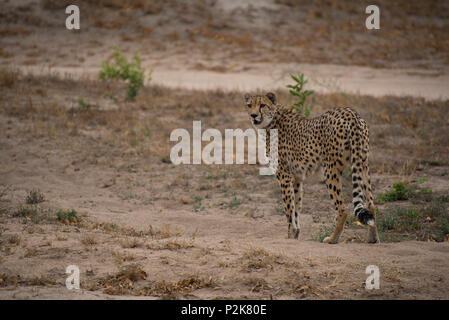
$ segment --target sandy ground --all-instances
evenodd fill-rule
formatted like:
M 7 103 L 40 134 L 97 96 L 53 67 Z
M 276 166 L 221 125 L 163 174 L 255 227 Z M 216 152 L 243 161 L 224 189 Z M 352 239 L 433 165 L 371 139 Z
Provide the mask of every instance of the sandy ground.
M 374 64 L 370 51 L 363 51 L 363 41 L 352 44 L 360 56 L 349 56 L 344 47 L 334 46 L 334 55 L 327 53 L 337 41 L 351 39 L 352 26 L 346 27 L 347 36 L 324 31 L 311 46 L 295 47 L 288 41 L 284 48 L 276 39 L 296 26 L 293 18 L 272 37 L 264 19 L 280 22 L 292 9 L 277 2 L 218 1 L 215 5 L 193 6 L 180 17 L 181 8 L 161 6 L 160 12 L 138 16 L 138 28 L 125 20 L 136 11 L 122 9 L 120 15 L 108 7 L 101 19 L 88 12 L 88 29 L 71 37 L 57 23 L 65 15 L 56 9 L 43 9 L 37 1 L 9 1 L 4 10 L 11 20 L 2 25 L 0 65 L 18 67 L 24 73 L 9 87 L 2 87 L 0 122 L 0 195 L 0 299 L 115 299 L 158 298 L 327 299 L 449 299 L 449 243 L 420 238 L 418 234 L 398 234 L 403 241 L 369 245 L 363 242 L 367 230 L 350 221 L 339 245 L 325 245 L 316 240 L 323 226 L 331 226 L 333 216 L 325 187 L 316 176 L 307 183 L 300 241 L 286 239 L 286 223 L 279 206 L 279 191 L 273 177 L 260 177 L 257 166 L 175 166 L 160 160 L 168 157 L 170 148 L 169 135 L 174 128 L 191 128 L 192 120 L 202 120 L 204 127 L 229 128 L 248 128 L 247 116 L 240 105 L 243 91 L 281 89 L 288 83 L 288 73 L 302 71 L 311 81 L 310 86 L 322 94 L 314 100 L 313 116 L 335 105 L 347 104 L 358 110 L 370 125 L 372 146 L 372 178 L 377 196 L 389 189 L 395 181 L 414 183 L 424 176 L 427 180 L 419 187 L 432 190 L 434 197 L 447 195 L 449 158 L 447 105 L 449 74 L 444 54 L 446 43 L 438 40 L 447 26 L 443 13 L 434 19 L 435 48 L 422 55 L 417 41 L 416 48 L 394 47 L 394 40 L 385 44 Z M 124 86 L 101 84 L 93 80 L 102 61 L 110 55 L 111 45 L 118 45 L 126 54 L 140 51 L 144 66 L 153 68 L 152 78 L 134 103 L 113 102 L 105 96 L 111 92 L 124 93 Z M 81 291 L 70 291 L 65 288 L 65 267 L 78 265 L 81 273 Z M 365 290 L 365 269 L 370 264 L 380 268 L 380 290 Z M 55 219 L 57 210 L 74 208 L 80 220 L 67 223 Z M 25 198 L 32 189 L 40 189 L 46 200 L 36 205 L 25 205 Z M 432 19 L 433 11 L 424 5 L 416 23 Z M 426 201 L 411 200 L 399 202 L 399 206 L 425 208 Z M 298 17 L 321 16 L 313 6 L 298 13 Z M 329 23 L 341 23 L 328 7 L 322 13 Z M 77 102 L 80 96 L 93 105 L 89 110 L 81 110 Z M 23 207 L 36 209 L 36 217 L 18 214 Z M 194 40 L 184 35 L 183 23 L 191 27 Z M 394 205 L 378 203 L 381 212 L 388 212 Z M 49 70 L 61 73 L 59 80 L 48 76 Z M 230 14 L 239 18 L 228 25 L 225 20 Z M 379 46 L 376 35 L 370 34 L 374 42 L 372 49 Z M 294 41 L 303 42 L 310 29 Z M 286 94 L 279 91 L 282 100 L 287 101 Z M 250 25 L 245 24 L 246 19 L 256 21 Z M 166 21 L 176 17 L 172 25 Z

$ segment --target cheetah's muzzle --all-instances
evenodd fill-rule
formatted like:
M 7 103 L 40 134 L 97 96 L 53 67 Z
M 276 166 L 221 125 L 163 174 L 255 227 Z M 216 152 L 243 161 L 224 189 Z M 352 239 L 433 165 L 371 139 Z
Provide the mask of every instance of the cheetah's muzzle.
M 256 125 L 258 125 L 262 123 L 263 121 L 263 116 L 261 113 L 260 118 L 260 120 L 258 120 L 255 118 L 251 119 L 253 120 L 253 124 Z

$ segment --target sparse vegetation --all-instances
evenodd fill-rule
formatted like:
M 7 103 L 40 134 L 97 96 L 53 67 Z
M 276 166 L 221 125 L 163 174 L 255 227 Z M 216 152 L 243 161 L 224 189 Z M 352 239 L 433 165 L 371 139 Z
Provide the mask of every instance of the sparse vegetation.
M 296 250 L 303 253 L 304 246 L 319 246 L 320 251 L 330 248 L 306 240 L 311 229 L 313 239 L 320 241 L 332 231 L 329 225 L 329 197 L 318 181 L 311 180 L 304 203 L 302 247 L 285 238 L 285 219 L 278 187 L 272 177 L 260 177 L 255 165 L 227 166 L 186 166 L 162 165 L 162 156 L 169 154 L 165 141 L 174 125 L 188 127 L 193 119 L 203 118 L 207 127 L 240 125 L 244 120 L 237 117 L 238 92 L 227 93 L 147 88 L 140 90 L 134 102 L 111 103 L 105 95 L 110 90 L 116 90 L 121 84 L 96 81 L 81 84 L 77 81 L 42 77 L 37 80 L 29 77 L 26 83 L 31 99 L 25 96 L 12 105 L 0 99 L 0 111 L 6 134 L 12 137 L 23 137 L 23 149 L 4 149 L 5 157 L 29 172 L 31 167 L 39 175 L 48 166 L 51 170 L 45 171 L 51 184 L 45 184 L 47 202 L 40 204 L 25 204 L 23 187 L 16 185 L 0 201 L 5 214 L 0 215 L 0 262 L 35 265 L 51 263 L 58 259 L 71 264 L 74 258 L 82 264 L 82 287 L 113 294 L 150 295 L 169 298 L 229 297 L 236 294 L 244 298 L 310 297 L 333 298 L 340 297 L 358 297 L 359 278 L 352 283 L 344 280 L 347 272 L 364 275 L 354 263 L 355 259 L 325 265 L 326 269 L 316 273 L 328 260 L 324 257 L 295 256 Z M 445 126 L 446 106 L 444 102 L 428 102 L 413 98 L 383 97 L 379 98 L 337 94 L 314 94 L 313 107 L 319 113 L 332 104 L 347 104 L 350 100 L 366 114 L 371 129 L 373 150 L 386 150 L 387 154 L 399 153 L 397 162 L 381 159 L 378 152 L 371 152 L 374 186 L 382 190 L 388 190 L 389 174 L 400 174 L 404 161 L 436 149 L 444 160 L 446 153 L 447 130 Z M 409 171 L 415 175 L 403 177 L 404 189 L 413 189 L 416 174 L 432 177 L 429 183 L 414 190 L 408 199 L 379 205 L 381 212 L 377 221 L 382 225 L 381 240 L 385 242 L 415 239 L 426 241 L 448 241 L 447 194 L 442 194 L 446 181 L 440 177 L 448 169 L 443 166 L 416 166 L 411 162 Z M 414 139 L 412 153 L 403 142 L 414 138 L 414 131 L 400 131 L 401 121 L 414 112 L 421 114 L 418 128 L 425 126 L 427 134 L 432 135 L 432 145 Z M 79 212 L 75 215 L 81 220 L 73 223 L 63 213 L 60 220 L 52 206 L 59 203 L 88 210 L 93 217 L 92 222 Z M 366 227 L 356 225 L 354 216 L 350 213 L 341 243 L 352 239 L 365 241 Z M 148 272 L 147 279 L 125 274 L 120 268 L 130 263 L 137 263 Z M 76 102 L 79 95 L 94 106 L 105 103 L 112 108 L 77 107 L 69 112 L 62 101 Z M 242 242 L 268 244 L 265 250 L 242 251 Z M 237 232 L 243 231 L 241 239 L 228 240 L 232 222 L 238 224 Z M 5 90 L 6 95 L 23 96 L 21 83 Z M 380 254 L 393 254 L 402 247 L 398 244 L 379 250 Z M 410 255 L 410 261 L 421 261 L 426 268 L 433 268 L 429 259 Z M 96 180 L 87 190 L 80 189 L 68 194 L 77 184 Z M 11 180 L 7 177 L 4 184 L 28 177 L 12 166 L 18 176 Z M 49 86 L 47 98 L 36 93 L 43 83 Z M 217 233 L 213 246 L 203 249 L 204 241 Z M 57 89 L 72 87 L 71 95 L 58 96 Z M 9 244 L 9 236 L 20 234 L 20 245 Z M 207 208 L 200 216 L 188 212 L 196 203 L 198 209 Z M 292 101 L 289 93 L 281 91 L 278 95 L 280 101 Z M 27 157 L 30 153 L 40 160 L 36 170 Z M 93 257 L 103 266 L 92 265 L 93 271 L 84 269 Z M 64 276 L 62 268 L 55 277 L 61 286 Z M 417 251 L 428 244 L 406 243 L 403 247 L 416 245 Z M 390 289 L 389 279 L 385 275 L 383 287 Z M 133 199 L 115 207 L 116 203 L 124 198 Z M 390 116 L 394 126 L 383 119 L 384 114 Z M 26 285 L 23 281 L 12 284 L 8 281 L 7 286 Z M 151 128 L 151 145 L 147 144 L 149 134 L 146 128 Z M 208 285 L 216 290 L 195 290 Z M 34 216 L 40 224 L 27 224 Z M 198 234 L 196 241 L 189 240 L 192 233 Z M 401 296 L 406 287 L 390 297 Z M 30 283 L 39 283 L 39 279 L 27 278 Z M 404 209 L 398 214 L 392 204 Z M 435 266 L 439 277 L 443 267 Z M 391 105 L 397 106 L 394 112 L 388 112 Z M 214 272 L 212 280 L 207 273 L 210 269 Z M 136 145 L 130 146 L 131 137 L 135 139 Z M 380 266 L 386 274 L 389 266 Z M 410 267 L 403 266 L 404 272 L 410 272 Z M 190 112 L 191 118 L 185 118 L 186 110 Z M 219 223 L 229 223 L 222 230 Z M 429 244 L 429 248 L 435 249 L 438 244 Z M 347 245 L 337 247 L 345 252 Z M 400 133 L 401 139 L 391 140 Z M 230 207 L 239 217 L 232 216 Z M 58 156 L 61 162 L 54 166 Z M 166 119 L 167 110 L 172 114 Z M 95 171 L 100 177 L 91 176 Z
M 92 106 L 81 97 L 78 99 L 78 103 L 82 108 L 87 109 L 91 107 Z
M 312 90 L 304 90 L 304 86 L 308 81 L 301 72 L 296 75 L 290 74 L 291 78 L 295 81 L 295 85 L 287 85 L 290 94 L 296 97 L 297 101 L 291 106 L 296 112 L 307 117 L 310 115 L 311 107 L 309 104 L 305 106 L 305 102 L 308 96 L 315 92 Z
M 388 191 L 384 194 L 378 196 L 378 200 L 382 202 L 387 202 L 403 200 L 408 200 L 414 193 L 414 189 L 410 188 L 407 188 L 404 183 L 400 182 L 398 183 L 393 184 L 393 189 L 389 191 Z
M 30 207 L 22 206 L 17 210 L 16 214 L 17 216 L 28 217 L 34 217 L 38 215 L 38 213 L 37 209 Z
M 115 274 L 88 284 L 89 290 L 95 290 L 104 289 L 105 293 L 113 295 L 124 295 L 153 296 L 174 297 L 180 294 L 187 294 L 195 290 L 207 287 L 214 287 L 216 284 L 211 277 L 207 278 L 201 278 L 197 274 L 173 282 L 162 280 L 152 280 L 142 283 L 142 280 L 147 280 L 147 274 L 139 264 L 133 264 L 121 267 L 119 271 Z
M 163 226 L 159 228 L 155 228 L 151 225 L 148 232 L 153 239 L 164 239 L 177 236 L 181 236 L 182 235 L 182 231 L 176 228 L 174 228 L 169 225 L 163 225 Z
M 119 79 L 124 81 L 128 83 L 127 98 L 131 100 L 135 98 L 138 93 L 140 88 L 144 85 L 145 75 L 145 69 L 142 68 L 141 64 L 141 60 L 136 52 L 135 56 L 132 62 L 129 62 L 127 58 L 123 54 L 116 46 L 114 49 L 114 63 L 111 63 L 105 60 L 102 64 L 102 69 L 99 74 L 99 79 Z M 151 71 L 148 76 L 148 80 L 152 79 L 150 78 Z
M 121 241 L 122 248 L 137 248 L 142 246 L 144 244 L 137 238 L 128 238 L 126 239 Z
M 231 201 L 229 202 L 228 207 L 232 209 L 233 208 L 239 206 L 241 204 L 241 200 L 238 199 L 235 193 L 234 194 L 234 195 Z
M 196 212 L 204 210 L 204 205 L 203 207 L 202 202 L 203 198 L 200 196 L 196 196 L 194 199 L 193 210 Z
M 29 204 L 37 204 L 42 202 L 45 201 L 45 198 L 43 194 L 38 190 L 31 190 L 28 194 L 26 198 L 26 203 Z
M 56 214 L 58 221 L 65 223 L 75 223 L 80 221 L 77 211 L 76 211 L 72 209 L 66 210 L 61 210 L 58 210 Z
M 418 186 L 427 180 L 426 178 L 421 178 L 417 183 L 413 185 L 407 186 L 402 182 L 394 183 L 392 189 L 383 194 L 379 195 L 377 199 L 381 202 L 388 202 L 404 200 L 408 200 L 416 195 Z M 431 189 L 423 189 L 418 192 L 423 195 L 432 193 Z
M 243 262 L 241 266 L 244 271 L 250 272 L 254 270 L 263 269 L 273 269 L 277 265 L 284 263 L 284 260 L 282 256 L 278 254 L 274 254 L 262 248 L 251 248 L 243 254 L 242 259 Z
M 428 205 L 418 208 L 405 208 L 396 206 L 377 216 L 377 223 L 380 234 L 384 241 L 399 241 L 404 239 L 414 239 L 424 241 L 432 240 L 435 241 L 445 241 L 449 233 L 449 212 L 444 203 L 436 198 Z
M 1 68 L 0 71 L 0 87 L 5 87 L 10 88 L 14 86 L 17 82 L 19 78 L 19 71 L 9 68 Z
M 21 240 L 20 236 L 17 234 L 13 234 L 15 235 L 10 236 L 8 240 L 9 244 L 19 245 Z
M 81 243 L 86 246 L 91 246 L 97 244 L 97 242 L 94 236 L 92 235 L 86 234 L 88 235 L 83 236 L 81 240 Z
M 315 240 L 321 242 L 327 237 L 330 236 L 335 228 L 335 223 L 334 223 L 331 225 L 322 224 L 318 232 L 314 237 Z

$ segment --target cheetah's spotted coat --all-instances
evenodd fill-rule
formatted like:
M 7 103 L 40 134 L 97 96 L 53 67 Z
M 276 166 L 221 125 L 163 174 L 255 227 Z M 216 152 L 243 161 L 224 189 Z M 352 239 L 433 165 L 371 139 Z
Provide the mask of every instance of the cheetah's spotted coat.
M 375 210 L 371 188 L 368 163 L 369 146 L 368 129 L 366 122 L 353 110 L 349 108 L 337 108 L 312 119 L 307 119 L 295 112 L 276 103 L 276 96 L 272 93 L 253 96 L 245 94 L 245 100 L 252 123 L 256 129 L 266 129 L 268 135 L 269 129 L 278 129 L 278 167 L 276 175 L 280 185 L 288 221 L 288 238 L 298 238 L 300 230 L 299 220 L 302 204 L 304 179 L 311 173 L 316 171 L 319 166 L 323 166 L 328 191 L 336 211 L 336 226 L 332 235 L 323 240 L 328 243 L 337 243 L 342 232 L 347 215 L 343 204 L 342 189 L 340 178 L 346 166 L 350 164 L 352 171 L 353 197 L 354 213 L 360 222 L 367 225 L 369 230 L 368 241 L 372 243 L 378 242 L 378 235 L 376 225 Z M 270 143 L 267 138 L 267 148 Z

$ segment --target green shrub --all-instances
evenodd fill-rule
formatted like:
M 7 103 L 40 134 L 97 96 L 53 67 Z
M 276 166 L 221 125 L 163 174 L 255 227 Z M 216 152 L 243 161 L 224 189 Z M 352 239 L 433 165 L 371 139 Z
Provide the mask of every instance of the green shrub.
M 394 201 L 407 200 L 411 198 L 416 196 L 420 196 L 427 201 L 431 201 L 433 193 L 431 189 L 427 188 L 423 188 L 417 192 L 418 186 L 428 180 L 428 177 L 423 177 L 418 180 L 416 184 L 411 185 L 408 187 L 402 182 L 400 182 L 393 184 L 393 189 L 377 197 L 377 200 L 381 202 L 390 202 Z
M 81 97 L 78 99 L 78 103 L 82 108 L 87 109 L 88 109 L 92 106 Z
M 79 220 L 78 216 L 76 211 L 72 209 L 68 210 L 58 210 L 56 214 L 58 220 L 62 222 L 78 222 Z
M 404 183 L 401 182 L 393 184 L 393 189 L 383 194 L 378 196 L 378 200 L 382 202 L 389 202 L 403 200 L 408 200 L 413 194 L 414 196 L 414 189 L 416 188 L 410 187 L 412 188 L 407 188 Z
M 16 213 L 17 216 L 26 217 L 32 217 L 37 216 L 38 213 L 36 209 L 35 208 L 31 208 L 23 206 L 21 206 Z
M 294 85 L 287 85 L 287 88 L 289 88 L 289 93 L 296 97 L 298 101 L 291 106 L 297 112 L 307 117 L 310 115 L 311 105 L 305 105 L 305 102 L 308 96 L 315 92 L 312 90 L 303 90 L 304 85 L 309 81 L 303 77 L 305 76 L 299 72 L 297 76 L 290 74 L 291 78 L 296 82 Z
M 123 54 L 116 46 L 114 49 L 114 62 L 112 63 L 105 61 L 102 64 L 102 69 L 99 74 L 99 79 L 118 79 L 126 81 L 128 83 L 128 87 L 127 98 L 132 101 L 138 93 L 139 89 L 143 86 L 145 78 L 145 69 L 142 68 L 141 64 L 141 60 L 136 52 L 135 56 L 132 62 L 129 62 L 127 58 Z M 152 79 L 150 76 L 151 72 L 150 71 L 148 76 L 148 80 Z
M 228 205 L 229 208 L 233 208 L 240 205 L 241 203 L 242 202 L 238 199 L 237 198 L 235 194 L 234 193 L 234 197 L 233 198 Z

